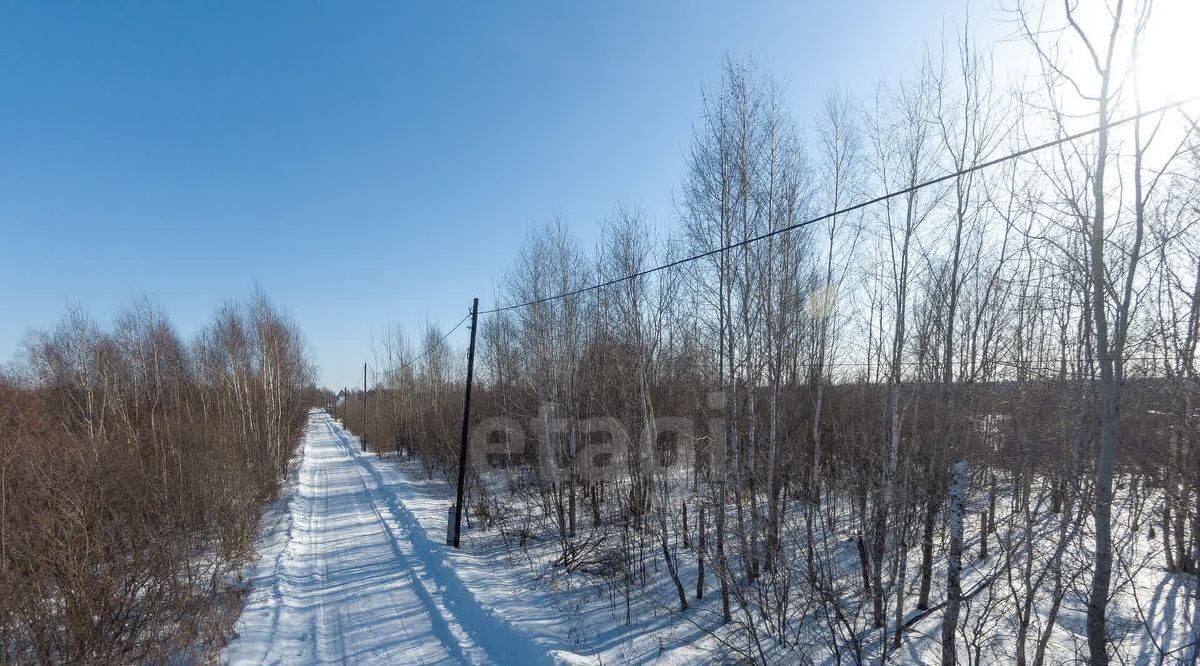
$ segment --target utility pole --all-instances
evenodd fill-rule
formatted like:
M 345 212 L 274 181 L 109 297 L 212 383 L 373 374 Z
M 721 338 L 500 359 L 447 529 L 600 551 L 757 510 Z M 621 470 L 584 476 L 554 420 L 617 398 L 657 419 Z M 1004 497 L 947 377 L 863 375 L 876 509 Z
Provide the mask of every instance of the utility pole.
M 460 547 L 461 518 L 464 495 L 469 427 L 470 403 L 473 375 L 478 309 L 478 297 L 473 300 L 471 315 L 470 342 L 468 352 L 468 361 L 461 435 L 460 458 L 456 502 L 454 506 L 453 531 L 452 545 L 456 548 Z
M 364 452 L 367 450 L 367 431 L 368 427 L 367 406 L 367 363 L 365 361 L 363 367 L 363 401 L 364 419 L 363 430 L 361 440 L 361 447 Z

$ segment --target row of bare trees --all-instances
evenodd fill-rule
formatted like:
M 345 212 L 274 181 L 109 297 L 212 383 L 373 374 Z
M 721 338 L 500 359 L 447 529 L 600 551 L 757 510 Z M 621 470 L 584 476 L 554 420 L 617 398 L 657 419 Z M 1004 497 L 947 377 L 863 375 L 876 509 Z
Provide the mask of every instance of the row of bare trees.
M 552 533 L 561 567 L 603 575 L 624 592 L 626 620 L 632 619 L 650 562 L 680 613 L 712 612 L 735 630 L 717 634 L 740 657 L 762 661 L 823 651 L 840 663 L 892 660 L 916 636 L 929 634 L 944 663 L 1051 663 L 1082 656 L 1095 665 L 1141 653 L 1195 663 L 1199 630 L 1193 617 L 1166 615 L 1167 600 L 1149 600 L 1157 583 L 1173 576 L 1200 604 L 1200 471 L 1195 354 L 1200 330 L 1200 138 L 1194 108 L 1182 107 L 1107 129 L 1108 123 L 1142 111 L 1133 80 L 1139 39 L 1153 16 L 1148 3 L 1118 1 L 1085 24 L 1071 2 L 1056 16 L 1019 7 L 1013 19 L 1042 75 L 1011 95 L 995 81 L 989 54 L 965 36 L 865 103 L 834 93 L 807 132 L 790 116 L 779 87 L 749 63 L 727 62 L 719 85 L 706 92 L 669 233 L 655 228 L 637 209 L 617 209 L 593 253 L 581 248 L 560 220 L 532 233 L 495 297 L 498 305 L 534 304 L 481 317 L 475 443 L 490 452 L 471 469 L 471 513 L 520 548 Z M 462 357 L 431 327 L 414 346 L 396 329 L 381 339 L 369 435 L 420 457 L 430 475 L 455 465 Z M 1028 144 L 1100 125 L 1100 132 L 1015 160 L 974 168 Z M 828 215 L 880 192 L 901 192 L 876 205 Z M 715 577 L 720 607 L 698 603 Z M 699 259 L 647 274 L 646 269 L 695 254 Z M 1088 618 L 1082 631 L 1061 620 L 1067 612 Z M 1163 627 L 1182 622 L 1184 638 L 1166 639 Z M 619 474 L 588 473 L 599 461 Z
M 14 371 L 0 378 L 0 536 L 0 662 L 113 663 L 213 658 L 241 604 L 230 578 L 252 553 L 253 535 L 263 507 L 277 492 L 306 417 L 302 394 L 314 379 L 302 338 L 294 323 L 259 293 L 246 303 L 225 305 L 191 344 L 183 342 L 159 307 L 145 300 L 134 301 L 105 331 L 81 311 L 71 311 L 55 329 L 32 336 Z

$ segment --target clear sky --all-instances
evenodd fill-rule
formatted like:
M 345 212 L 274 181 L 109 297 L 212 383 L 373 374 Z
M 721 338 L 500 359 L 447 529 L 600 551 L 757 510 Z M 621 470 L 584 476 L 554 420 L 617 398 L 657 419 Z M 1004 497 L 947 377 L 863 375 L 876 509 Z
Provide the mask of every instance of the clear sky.
M 256 281 L 300 322 L 329 387 L 357 383 L 372 332 L 395 320 L 415 330 L 428 320 L 450 325 L 465 313 L 473 296 L 490 297 L 494 279 L 507 269 L 528 227 L 561 214 L 587 247 L 594 243 L 599 222 L 620 203 L 639 205 L 659 223 L 671 223 L 671 191 L 678 186 L 703 84 L 715 83 L 723 56 L 753 57 L 763 70 L 786 83 L 793 114 L 803 122 L 815 116 L 828 89 L 839 85 L 861 95 L 913 68 L 926 40 L 936 41 L 965 15 L 964 0 L 849 0 L 845 2 L 553 2 L 534 3 L 332 2 L 1 2 L 0 37 L 0 362 L 12 358 L 28 330 L 53 326 L 69 304 L 81 304 L 103 324 L 134 295 L 146 293 L 163 305 L 184 336 L 191 337 L 224 299 L 249 295 Z M 973 24 L 996 17 L 982 5 L 972 10 Z

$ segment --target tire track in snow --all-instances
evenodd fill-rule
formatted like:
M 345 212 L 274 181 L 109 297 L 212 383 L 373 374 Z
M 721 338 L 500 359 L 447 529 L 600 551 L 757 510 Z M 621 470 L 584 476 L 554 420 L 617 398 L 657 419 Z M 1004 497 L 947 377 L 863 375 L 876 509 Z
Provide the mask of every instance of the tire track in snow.
M 235 638 L 222 654 L 222 662 L 243 664 L 376 663 L 457 663 L 483 660 L 482 653 L 464 651 L 454 639 L 458 635 L 470 642 L 463 631 L 447 621 L 438 599 L 431 597 L 405 562 L 396 556 L 395 536 L 376 506 L 381 487 L 364 474 L 340 436 L 331 429 L 328 415 L 312 412 L 302 445 L 302 460 L 289 484 L 285 520 L 272 520 L 259 542 L 266 550 L 257 564 Z
M 400 534 L 390 536 L 399 558 L 404 558 L 406 568 L 415 571 L 400 545 L 404 541 L 410 546 L 419 565 L 420 580 L 414 580 L 414 587 L 423 586 L 426 579 L 435 590 L 426 592 L 451 620 L 450 625 L 464 631 L 492 663 L 506 664 L 549 665 L 556 663 L 550 656 L 550 647 L 534 639 L 482 603 L 457 575 L 446 559 L 446 546 L 434 543 L 416 517 L 397 497 L 397 492 L 408 487 L 399 471 L 390 467 L 380 470 L 378 457 L 360 455 L 357 443 L 338 425 L 330 419 L 329 428 L 353 460 L 374 482 L 377 492 L 371 496 L 381 522 L 390 533 L 393 523 Z M 384 478 L 385 474 L 396 480 L 389 482 Z
M 405 553 L 402 543 L 396 538 L 385 516 L 380 512 L 377 497 L 383 493 L 383 486 L 377 480 L 361 474 L 356 463 L 355 467 L 365 497 L 369 498 L 371 514 L 382 527 L 392 554 L 399 568 L 407 573 L 410 588 L 420 602 L 432 626 L 434 634 L 454 659 L 460 663 L 478 663 L 484 658 L 475 647 L 471 639 L 454 621 L 425 586 L 418 572 Z M 340 434 L 338 426 L 330 422 L 329 430 L 346 452 L 347 457 L 357 463 L 355 447 Z M 374 489 L 370 487 L 369 481 L 376 481 Z

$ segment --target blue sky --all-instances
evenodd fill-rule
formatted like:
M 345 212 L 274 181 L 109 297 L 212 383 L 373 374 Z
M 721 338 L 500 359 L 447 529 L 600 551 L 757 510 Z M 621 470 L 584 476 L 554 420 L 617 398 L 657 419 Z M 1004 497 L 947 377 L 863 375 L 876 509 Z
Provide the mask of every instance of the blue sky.
M 594 243 L 599 222 L 619 204 L 640 205 L 657 223 L 672 223 L 671 192 L 678 184 L 703 85 L 716 82 L 723 54 L 751 58 L 786 85 L 794 116 L 812 119 L 829 89 L 837 85 L 861 95 L 911 69 L 925 43 L 963 19 L 963 0 L 840 2 L 546 2 L 542 3 L 260 2 L 1 3 L 0 74 L 0 362 L 13 357 L 28 330 L 52 326 L 70 304 L 80 304 L 104 324 L 133 296 L 144 293 L 163 304 L 184 336 L 192 336 L 224 299 L 248 295 L 257 281 L 304 329 L 327 386 L 350 384 L 358 378 L 372 332 L 395 320 L 414 330 L 427 321 L 457 322 L 474 296 L 490 297 L 494 280 L 506 270 L 529 226 L 561 214 L 587 247 Z M 995 17 L 988 9 L 976 8 L 972 23 Z

